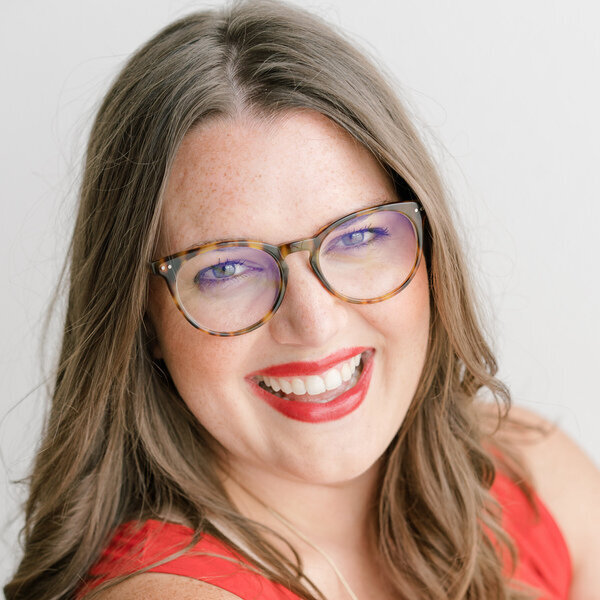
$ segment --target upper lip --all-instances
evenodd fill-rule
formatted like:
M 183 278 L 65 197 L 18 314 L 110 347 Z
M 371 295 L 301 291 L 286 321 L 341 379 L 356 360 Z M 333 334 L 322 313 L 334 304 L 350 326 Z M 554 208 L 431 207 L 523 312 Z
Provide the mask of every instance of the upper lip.
M 313 375 L 319 375 L 325 372 L 329 369 L 350 358 L 366 351 L 369 347 L 353 347 L 339 350 L 322 359 L 311 361 L 303 361 L 284 363 L 270 366 L 264 369 L 259 370 L 249 374 L 248 377 L 268 376 L 269 377 L 299 377 Z

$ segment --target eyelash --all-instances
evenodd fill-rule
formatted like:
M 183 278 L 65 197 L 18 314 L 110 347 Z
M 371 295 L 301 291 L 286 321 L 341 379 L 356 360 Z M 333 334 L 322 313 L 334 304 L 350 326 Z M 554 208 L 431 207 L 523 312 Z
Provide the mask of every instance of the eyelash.
M 339 240 L 346 236 L 350 236 L 356 233 L 362 233 L 367 232 L 375 234 L 376 237 L 371 241 L 362 243 L 355 246 L 348 246 L 347 249 L 359 248 L 366 244 L 375 243 L 381 240 L 381 238 L 389 236 L 389 229 L 385 227 L 375 227 L 368 224 L 363 227 L 358 226 L 340 235 L 334 240 L 334 244 L 337 244 Z M 330 244 L 328 249 L 324 249 L 326 253 L 332 251 L 331 244 Z
M 200 281 L 202 274 L 208 272 L 221 265 L 229 265 L 227 264 L 246 266 L 248 261 L 237 259 L 228 259 L 225 260 L 205 268 L 198 272 L 194 278 L 194 282 L 197 286 L 212 287 L 210 286 L 220 285 L 250 276 L 248 272 L 237 274 L 227 277 L 221 278 L 205 279 Z M 248 267 L 248 271 L 253 271 L 257 269 L 252 267 Z
M 247 260 L 236 258 L 226 258 L 217 263 L 202 269 L 194 276 L 194 284 L 198 287 L 208 288 L 218 286 L 222 286 L 236 282 L 251 276 L 254 271 L 260 270 L 250 265 Z M 330 243 L 322 249 L 325 254 L 339 250 L 338 244 L 347 236 L 351 236 L 357 233 L 370 233 L 374 235 L 372 239 L 355 244 L 346 246 L 342 249 L 347 252 L 360 249 L 366 246 L 375 244 L 379 242 L 384 238 L 389 236 L 389 229 L 385 227 L 372 226 L 370 223 L 365 226 L 357 226 L 340 234 Z M 222 265 L 230 265 L 246 267 L 244 272 L 220 278 L 216 277 L 203 279 L 203 275 Z

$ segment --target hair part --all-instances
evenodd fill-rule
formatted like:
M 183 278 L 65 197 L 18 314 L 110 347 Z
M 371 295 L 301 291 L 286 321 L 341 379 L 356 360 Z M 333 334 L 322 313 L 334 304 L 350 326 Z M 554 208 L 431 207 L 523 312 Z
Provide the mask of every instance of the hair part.
M 217 517 L 261 559 L 255 568 L 307 600 L 322 597 L 303 579 L 301 563 L 282 556 L 259 525 L 241 516 L 230 503 L 214 468 L 220 448 L 184 405 L 162 364 L 152 357 L 153 335 L 146 314 L 149 271 L 160 230 L 162 198 L 171 166 L 183 137 L 196 125 L 214 117 L 259 116 L 266 119 L 294 110 L 314 110 L 331 119 L 371 152 L 395 180 L 399 195 L 416 194 L 426 211 L 426 255 L 431 295 L 430 339 L 424 370 L 406 420 L 386 453 L 377 512 L 373 515 L 382 569 L 392 589 L 412 599 L 515 599 L 523 597 L 510 589 L 488 532 L 500 543 L 512 547 L 501 529 L 489 491 L 495 470 L 473 405 L 478 390 L 488 388 L 500 407 L 509 408 L 509 392 L 496 378 L 496 363 L 482 333 L 459 244 L 442 185 L 431 160 L 404 108 L 377 70 L 355 47 L 313 15 L 279 2 L 251 1 L 184 17 L 161 31 L 131 57 L 104 98 L 91 132 L 69 260 L 67 312 L 50 413 L 31 477 L 24 532 L 24 555 L 16 574 L 4 589 L 7 600 L 69 598 L 77 591 L 116 526 L 127 521 L 178 516 L 199 532 L 210 532 L 246 554 L 212 525 Z

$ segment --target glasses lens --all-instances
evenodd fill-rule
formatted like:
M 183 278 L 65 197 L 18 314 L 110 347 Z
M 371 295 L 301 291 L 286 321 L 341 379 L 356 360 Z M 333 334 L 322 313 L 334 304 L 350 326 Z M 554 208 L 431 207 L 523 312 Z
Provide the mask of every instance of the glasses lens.
M 280 289 L 280 274 L 276 260 L 268 253 L 259 249 L 237 246 L 228 246 L 202 252 L 185 261 L 177 273 L 177 290 L 180 301 L 184 309 L 201 327 L 220 333 L 230 333 L 252 326 L 268 314 L 274 306 Z
M 383 210 L 357 217 L 345 222 L 330 232 L 322 241 L 319 257 L 320 268 L 325 279 L 336 292 L 353 299 L 360 300 L 377 299 L 400 288 L 411 275 L 416 264 L 418 245 L 416 230 L 410 219 L 402 213 L 391 210 Z

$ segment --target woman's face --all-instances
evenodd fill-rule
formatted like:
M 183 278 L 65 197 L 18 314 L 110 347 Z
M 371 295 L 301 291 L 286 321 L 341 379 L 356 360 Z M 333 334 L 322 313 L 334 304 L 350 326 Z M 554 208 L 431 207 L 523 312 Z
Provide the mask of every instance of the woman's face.
M 289 277 L 285 299 L 272 319 L 256 330 L 236 337 L 214 337 L 193 328 L 178 311 L 163 281 L 156 277 L 152 280 L 149 311 L 159 339 L 155 355 L 163 359 L 183 400 L 201 423 L 225 449 L 230 468 L 239 473 L 265 471 L 272 475 L 317 483 L 340 483 L 361 475 L 376 463 L 400 427 L 415 392 L 425 359 L 429 321 L 428 284 L 424 260 L 412 282 L 401 292 L 387 301 L 365 305 L 349 304 L 327 293 L 310 269 L 306 251 L 288 255 Z M 163 256 L 209 241 L 239 238 L 278 244 L 313 237 L 320 228 L 354 211 L 397 200 L 390 178 L 367 151 L 328 119 L 313 111 L 293 111 L 268 122 L 250 117 L 210 120 L 187 134 L 178 152 L 166 189 L 163 228 L 157 256 Z M 358 373 L 369 370 L 371 380 L 358 379 L 356 394 L 346 389 L 356 378 L 329 393 L 327 402 L 315 407 L 314 415 L 301 401 L 312 399 L 308 396 L 268 401 L 269 392 L 257 385 L 261 374 L 270 368 L 270 375 L 305 381 L 364 349 Z M 327 414 L 326 404 L 336 407 L 343 391 L 348 399 Z

